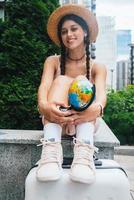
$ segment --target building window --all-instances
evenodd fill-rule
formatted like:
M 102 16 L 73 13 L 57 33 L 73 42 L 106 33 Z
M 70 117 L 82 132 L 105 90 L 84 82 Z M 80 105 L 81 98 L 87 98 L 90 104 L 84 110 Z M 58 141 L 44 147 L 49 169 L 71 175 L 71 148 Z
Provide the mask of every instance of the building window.
M 71 3 L 68 1 L 70 0 L 63 0 L 62 3 L 63 4 Z
M 71 4 L 72 3 L 78 3 L 78 0 L 72 0 Z

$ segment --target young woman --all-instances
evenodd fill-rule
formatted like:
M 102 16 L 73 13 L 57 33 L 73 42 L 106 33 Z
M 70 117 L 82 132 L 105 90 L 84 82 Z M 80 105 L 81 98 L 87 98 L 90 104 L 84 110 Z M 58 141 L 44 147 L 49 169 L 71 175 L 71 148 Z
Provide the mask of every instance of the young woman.
M 65 127 L 67 134 L 76 134 L 76 138 L 74 140 L 74 157 L 70 172 L 70 176 L 71 180 L 89 184 L 95 182 L 95 168 L 93 160 L 94 148 L 93 142 L 94 124 L 96 118 L 101 116 L 106 103 L 105 80 L 106 82 L 106 69 L 104 65 L 92 61 L 90 57 L 90 44 L 95 41 L 98 33 L 98 25 L 95 16 L 85 7 L 75 4 L 67 4 L 56 9 L 49 18 L 47 26 L 48 33 L 50 37 L 55 43 L 61 47 L 61 55 L 57 55 L 48 57 L 45 62 L 40 86 L 38 92 L 38 104 L 40 113 L 43 115 L 44 133 L 44 137 L 41 141 L 43 146 L 42 153 L 37 172 L 37 178 L 41 181 L 51 181 L 58 180 L 62 174 L 62 162 L 63 158 L 61 140 L 62 128 Z M 68 107 L 68 92 L 71 84 L 75 79 L 79 80 L 83 79 L 83 80 L 87 79 L 95 85 L 96 89 L 95 100 L 88 108 L 81 112 L 76 111 L 72 109 L 65 112 L 59 109 L 61 106 Z

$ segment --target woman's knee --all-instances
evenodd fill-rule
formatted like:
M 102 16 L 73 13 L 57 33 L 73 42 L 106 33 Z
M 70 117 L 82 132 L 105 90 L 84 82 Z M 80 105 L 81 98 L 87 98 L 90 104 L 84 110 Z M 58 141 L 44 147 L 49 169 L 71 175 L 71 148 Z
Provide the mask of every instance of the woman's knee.
M 49 91 L 48 98 L 49 102 L 57 101 L 58 102 L 65 102 L 63 103 L 68 104 L 68 92 L 70 85 L 73 80 L 73 79 L 70 78 L 66 76 L 61 75 L 59 76 L 54 80 L 50 90 Z
M 83 75 L 79 75 L 73 80 L 89 80 Z
M 57 85 L 61 85 L 62 83 L 62 85 L 66 84 L 70 84 L 73 80 L 74 79 L 65 75 L 58 75 L 60 76 L 56 77 L 53 83 Z

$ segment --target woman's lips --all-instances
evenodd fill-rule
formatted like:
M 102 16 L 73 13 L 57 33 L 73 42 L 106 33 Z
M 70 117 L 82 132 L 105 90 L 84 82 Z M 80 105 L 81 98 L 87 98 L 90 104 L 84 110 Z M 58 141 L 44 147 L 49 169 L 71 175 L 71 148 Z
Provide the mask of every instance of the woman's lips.
M 72 39 L 68 39 L 67 41 L 68 43 L 72 43 L 77 39 L 74 38 Z

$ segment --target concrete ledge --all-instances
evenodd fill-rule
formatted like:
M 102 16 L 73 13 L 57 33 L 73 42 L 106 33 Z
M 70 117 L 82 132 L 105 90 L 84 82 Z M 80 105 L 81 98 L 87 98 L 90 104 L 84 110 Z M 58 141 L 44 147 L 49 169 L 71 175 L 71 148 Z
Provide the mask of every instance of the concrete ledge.
M 114 147 L 116 147 L 120 144 L 118 140 L 106 124 L 100 117 L 97 121 L 95 126 L 96 128 L 94 136 L 95 144 L 99 149 L 98 157 L 102 159 L 104 158 L 107 159 L 113 159 L 114 155 Z M 43 131 L 31 130 L 6 130 L 2 129 L 1 131 L 0 129 L 0 143 L 7 144 L 16 144 L 31 145 L 35 146 L 33 148 L 37 149 L 36 145 L 39 144 L 39 140 L 43 137 Z M 73 148 L 72 137 L 68 136 L 69 137 L 65 136 L 67 137 L 63 137 L 62 142 L 64 153 L 64 158 L 68 158 L 73 157 Z M 39 159 L 41 151 L 41 147 L 38 147 L 37 154 L 36 152 L 36 157 L 33 159 L 31 160 L 35 160 L 35 162 Z
M 16 144 L 38 144 L 41 137 L 42 139 L 43 135 L 43 131 L 29 130 L 15 130 L 5 129 L 1 129 L 0 132 L 0 143 L 4 143 L 7 144 L 5 143 Z
M 99 118 L 96 123 L 96 130 L 94 140 L 95 138 L 95 145 L 101 147 L 116 147 L 120 145 L 120 143 L 116 136 L 115 136 L 111 130 L 104 121 L 103 119 Z
M 18 144 L 38 144 L 41 137 L 42 138 L 43 136 L 43 131 L 31 130 L 16 130 L 4 129 L 0 129 L 0 143 L 8 143 L 13 144 L 11 143 Z M 96 128 L 94 136 L 95 141 L 95 145 L 101 147 L 114 147 L 119 146 L 120 142 L 119 141 L 106 124 L 103 119 L 99 118 L 96 123 Z M 65 137 L 65 139 L 63 137 L 63 141 L 66 140 L 71 137 Z
M 114 152 L 116 155 L 123 155 L 134 156 L 134 146 L 127 146 L 123 145 L 125 146 L 115 147 Z

